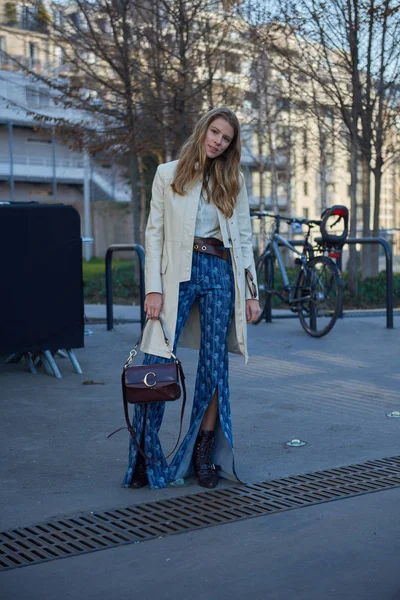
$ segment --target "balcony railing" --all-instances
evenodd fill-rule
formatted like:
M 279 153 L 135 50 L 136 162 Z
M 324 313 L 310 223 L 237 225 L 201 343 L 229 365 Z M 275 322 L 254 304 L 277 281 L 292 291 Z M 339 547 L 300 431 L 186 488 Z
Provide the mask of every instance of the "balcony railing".
M 13 163 L 16 165 L 20 164 L 30 166 L 34 166 L 53 167 L 53 161 L 51 157 L 47 158 L 40 157 L 14 154 L 13 157 Z M 83 160 L 79 158 L 69 158 L 57 159 L 56 157 L 55 163 L 56 167 L 73 168 L 83 168 Z M 10 161 L 10 157 L 8 153 L 0 153 L 0 164 L 8 164 Z
M 48 23 L 43 22 L 39 22 L 35 20 L 28 20 L 23 19 L 15 20 L 9 20 L 6 18 L 0 21 L 0 25 L 7 27 L 15 29 L 20 29 L 37 33 L 44 34 L 48 34 L 50 27 Z

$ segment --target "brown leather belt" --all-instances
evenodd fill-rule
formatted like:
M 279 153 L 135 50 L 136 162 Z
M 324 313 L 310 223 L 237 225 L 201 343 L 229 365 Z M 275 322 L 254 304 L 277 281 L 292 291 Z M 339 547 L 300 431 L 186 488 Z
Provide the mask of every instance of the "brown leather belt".
M 223 259 L 227 261 L 228 255 L 228 250 L 224 249 L 223 242 L 216 238 L 205 238 L 195 237 L 194 240 L 193 250 L 197 252 L 201 252 L 213 255 Z

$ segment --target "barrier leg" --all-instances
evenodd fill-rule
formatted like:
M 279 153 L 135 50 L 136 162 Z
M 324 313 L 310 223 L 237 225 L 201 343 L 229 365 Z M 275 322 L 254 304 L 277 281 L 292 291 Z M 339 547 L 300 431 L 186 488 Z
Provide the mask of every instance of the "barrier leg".
M 40 365 L 40 363 L 42 364 L 45 370 L 48 375 L 53 376 L 54 374 L 52 370 L 49 362 L 47 358 L 43 352 L 40 352 L 40 353 L 36 358 L 34 362 L 35 365 Z
M 32 357 L 33 356 L 29 353 L 25 353 L 24 356 L 25 361 L 29 369 L 32 374 L 37 374 L 37 370 L 36 370 Z
M 19 353 L 12 353 L 5 361 L 5 363 L 18 363 L 21 359 L 23 355 Z
M 50 351 L 51 350 L 45 350 L 44 349 L 43 354 L 46 358 L 51 369 L 56 378 L 60 379 L 62 376 L 58 368 Z
M 66 352 L 71 361 L 76 373 L 80 374 L 84 373 L 83 372 L 78 362 L 74 353 L 71 349 L 67 349 Z

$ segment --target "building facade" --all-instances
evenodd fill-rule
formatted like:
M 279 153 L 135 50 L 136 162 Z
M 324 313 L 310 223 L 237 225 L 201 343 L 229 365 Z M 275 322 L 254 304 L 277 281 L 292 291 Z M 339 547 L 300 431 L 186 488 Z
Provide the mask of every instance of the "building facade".
M 53 42 L 52 23 L 61 17 L 51 13 L 50 4 L 43 2 L 6 2 L 0 0 L 0 200 L 53 202 L 57 201 L 68 202 L 77 206 L 85 223 L 84 201 L 89 197 L 91 207 L 89 225 L 83 227 L 83 233 L 91 231 L 95 240 L 94 253 L 102 256 L 108 243 L 131 241 L 132 216 L 125 205 L 125 225 L 117 224 L 124 204 L 129 205 L 131 193 L 125 172 L 111 160 L 94 160 L 72 149 L 58 137 L 50 125 L 45 125 L 31 114 L 74 119 L 79 117 L 70 109 L 56 107 L 51 90 L 32 75 L 23 74 L 24 65 L 31 71 L 57 77 L 68 77 L 68 66 L 64 61 L 64 52 Z M 319 218 L 323 209 L 334 204 L 350 205 L 350 179 L 348 138 L 339 118 L 322 97 L 318 99 L 319 111 L 312 110 L 303 98 L 310 97 L 307 80 L 294 73 L 285 77 L 265 50 L 255 48 L 244 23 L 238 20 L 218 49 L 212 84 L 213 99 L 205 93 L 203 105 L 205 111 L 211 101 L 224 102 L 236 111 L 242 123 L 243 140 L 242 163 L 252 208 L 276 212 L 289 216 Z M 384 169 L 381 196 L 380 221 L 382 232 L 394 245 L 395 252 L 400 254 L 400 197 L 399 162 L 393 159 Z M 358 230 L 362 230 L 361 173 L 357 214 Z M 202 61 L 195 74 L 197 79 L 208 76 Z M 94 217 L 96 209 L 103 214 L 116 212 L 117 217 Z M 201 55 L 203 45 L 200 39 L 197 49 Z M 97 223 L 98 233 L 93 231 L 92 223 Z M 115 232 L 108 236 L 108 228 Z

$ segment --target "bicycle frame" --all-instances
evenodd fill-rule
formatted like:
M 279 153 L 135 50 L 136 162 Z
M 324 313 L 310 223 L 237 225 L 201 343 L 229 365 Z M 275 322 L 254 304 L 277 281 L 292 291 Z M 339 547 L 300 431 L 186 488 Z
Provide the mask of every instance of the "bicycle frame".
M 290 242 L 285 239 L 278 233 L 274 233 L 271 244 L 281 272 L 284 285 L 284 287 L 289 287 L 290 283 L 280 250 L 279 245 L 286 247 L 301 258 L 303 265 L 306 261 L 307 260 L 304 253 L 304 247 L 301 252 L 294 247 Z M 308 240 L 306 240 L 305 243 L 306 244 Z
M 313 244 L 310 243 L 311 229 L 316 226 L 321 226 L 321 221 L 315 220 L 291 218 L 287 219 L 278 215 L 272 215 L 265 212 L 259 215 L 274 218 L 276 223 L 268 238 L 268 244 L 256 263 L 260 289 L 264 292 L 262 310 L 258 323 L 265 316 L 267 321 L 271 321 L 272 297 L 277 296 L 289 307 L 291 311 L 298 314 L 303 329 L 313 337 L 321 337 L 330 331 L 336 321 L 343 297 L 341 275 L 336 264 L 332 261 L 340 250 L 328 243 L 322 238 L 316 238 Z M 288 224 L 299 223 L 308 227 L 302 242 L 290 241 L 280 235 L 280 221 L 285 219 Z M 295 278 L 290 281 L 282 254 L 281 247 L 289 250 L 294 258 L 294 263 L 299 267 Z M 282 279 L 276 287 L 274 283 L 274 268 L 275 258 Z M 295 248 L 301 244 L 301 248 Z

